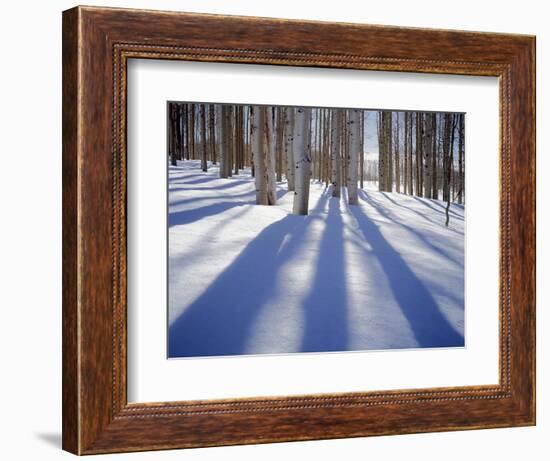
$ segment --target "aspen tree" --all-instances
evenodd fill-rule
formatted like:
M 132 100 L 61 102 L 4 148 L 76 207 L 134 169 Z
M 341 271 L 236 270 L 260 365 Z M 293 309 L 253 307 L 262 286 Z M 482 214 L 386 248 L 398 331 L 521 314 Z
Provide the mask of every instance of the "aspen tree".
M 363 189 L 364 187 L 364 135 L 365 115 L 365 111 L 361 111 L 360 118 L 360 188 Z
M 437 168 L 437 116 L 434 112 L 432 115 L 431 113 L 432 123 L 432 136 L 431 159 L 431 177 L 432 185 L 431 183 L 432 191 L 431 198 L 436 199 L 438 198 L 438 192 L 437 177 L 438 175 Z
M 182 104 L 176 104 L 176 146 L 177 144 L 176 153 L 176 159 L 183 160 L 183 131 L 182 126 L 184 122 L 182 111 Z
M 318 149 L 318 156 L 317 175 L 319 182 L 322 182 L 322 176 L 323 154 L 324 128 L 325 111 L 319 108 L 319 121 L 318 119 L 319 126 Z
M 276 179 L 278 182 L 282 181 L 283 159 L 283 147 L 284 125 L 283 121 L 284 119 L 284 110 L 280 107 L 275 107 L 276 115 L 276 160 L 277 164 L 276 169 Z
M 409 179 L 409 166 L 408 162 L 409 150 L 409 140 L 408 136 L 409 124 L 409 113 L 405 111 L 404 116 L 404 152 L 403 175 L 403 185 L 404 193 L 408 195 Z
M 217 155 L 219 162 L 221 162 L 221 156 L 222 134 L 222 106 L 215 104 L 214 107 L 214 116 L 215 138 L 215 147 Z M 219 166 L 221 172 L 221 163 Z
M 431 175 L 432 171 L 431 167 L 432 155 L 432 148 L 433 144 L 432 139 L 433 133 L 432 114 L 425 114 L 424 119 L 424 127 L 423 164 L 423 175 L 424 193 L 424 197 L 428 198 L 432 198 L 432 177 Z
M 167 105 L 168 125 L 167 123 L 168 129 L 167 128 L 168 133 L 167 135 L 168 139 L 168 155 L 172 166 L 176 166 L 177 164 L 175 152 L 176 129 L 176 117 L 175 104 L 169 103 Z
M 215 132 L 216 134 L 215 121 L 216 123 L 215 116 L 215 104 L 208 104 L 208 129 L 209 149 L 210 151 L 212 164 L 216 164 L 217 160 L 216 155 L 216 139 Z
M 449 145 L 449 155 L 446 174 L 448 187 L 449 189 L 447 196 L 447 203 L 445 211 L 446 215 L 446 219 L 445 224 L 447 228 L 449 224 L 449 212 L 450 206 L 452 199 L 450 189 L 451 177 L 451 173 L 453 169 L 454 158 L 453 160 L 454 142 L 455 124 L 456 116 L 455 114 L 446 114 L 446 118 L 448 116 L 451 121 L 451 129 Z
M 200 119 L 200 132 L 201 164 L 201 168 L 203 172 L 207 172 L 207 158 L 206 127 L 205 104 L 201 104 L 199 107 Z
M 330 180 L 329 176 L 330 166 L 329 168 L 330 157 L 331 135 L 330 131 L 331 117 L 331 113 L 329 109 L 325 109 L 325 123 L 324 130 L 325 134 L 324 138 L 323 155 L 323 173 L 325 185 L 325 188 L 328 188 Z
M 184 134 L 182 143 L 183 147 L 183 156 L 186 160 L 190 160 L 189 141 L 189 132 L 188 113 L 189 113 L 187 104 L 182 104 L 182 118 L 183 116 L 182 125 L 182 129 Z
M 285 110 L 285 152 L 287 159 L 287 183 L 288 191 L 293 191 L 295 187 L 294 174 L 294 166 L 293 143 L 294 121 L 294 116 L 295 109 L 291 107 L 287 107 Z
M 462 204 L 464 201 L 464 143 L 464 133 L 465 117 L 463 113 L 458 115 L 459 120 L 458 123 L 459 128 L 458 149 L 458 191 L 457 195 L 458 203 Z
M 424 114 L 420 112 L 416 112 L 415 122 L 416 122 L 416 188 L 416 195 L 423 198 L 423 173 L 422 169 L 423 161 L 424 125 Z
M 226 178 L 229 176 L 228 171 L 230 167 L 229 160 L 229 153 L 230 131 L 230 107 L 226 105 L 222 105 L 220 113 L 220 128 L 221 132 L 220 141 L 220 159 L 219 172 L 221 178 Z
M 409 195 L 413 195 L 413 158 L 412 154 L 413 150 L 412 146 L 413 138 L 413 122 L 412 113 L 407 113 L 408 117 L 408 128 L 407 132 L 408 144 L 408 160 L 409 158 L 408 167 L 408 176 L 409 174 L 408 185 L 409 189 L 408 190 Z
M 341 171 L 340 176 L 343 187 L 347 187 L 347 171 L 348 159 L 349 145 L 349 141 L 348 118 L 349 110 L 342 110 L 342 125 L 341 129 L 342 133 L 341 140 Z
M 349 204 L 354 205 L 358 204 L 358 157 L 360 153 L 360 132 L 361 128 L 360 111 L 355 109 L 349 111 L 349 117 L 348 124 L 350 140 L 350 147 L 348 153 L 348 174 L 347 183 Z
M 393 192 L 393 159 L 392 155 L 393 151 L 392 147 L 393 145 L 393 115 L 391 111 L 384 111 L 385 121 L 385 138 L 386 136 L 385 147 L 386 151 L 385 153 L 387 165 L 386 178 L 386 185 L 384 190 L 389 192 Z
M 238 144 L 239 140 L 238 133 L 238 106 L 234 105 L 232 106 L 231 127 L 231 157 L 230 155 L 231 167 L 229 173 L 231 177 L 234 173 L 236 176 L 239 172 L 238 157 Z
M 192 159 L 196 159 L 195 144 L 195 104 L 189 104 L 188 114 L 189 128 L 188 126 L 189 136 L 189 144 L 190 154 Z
M 342 115 L 342 111 L 339 109 L 332 109 L 331 126 L 331 182 L 333 186 L 332 195 L 334 197 L 340 197 L 341 180 L 340 179 L 340 130 Z
M 266 143 L 266 151 L 265 149 L 266 159 L 265 163 L 266 165 L 267 197 L 267 205 L 275 205 L 277 200 L 276 189 L 276 155 L 275 151 L 276 145 L 276 140 L 274 128 L 274 119 L 273 112 L 274 108 L 270 106 L 271 107 L 262 107 L 264 114 L 264 139 Z
M 399 123 L 399 116 L 400 116 L 399 112 L 396 112 L 396 118 L 395 141 L 395 155 L 394 160 L 395 176 L 396 192 L 400 193 L 400 180 L 401 182 L 400 173 L 400 164 L 399 141 L 400 138 L 399 133 L 400 128 Z
M 392 155 L 392 138 L 393 134 L 392 125 L 392 113 L 389 111 L 379 111 L 378 130 L 379 152 L 378 169 L 379 177 L 378 179 L 380 191 L 392 191 L 392 172 L 393 168 Z
M 378 187 L 379 191 L 384 191 L 386 183 L 386 169 L 385 146 L 385 133 L 383 120 L 383 112 L 379 110 L 377 121 L 378 148 Z
M 443 187 L 443 200 L 448 202 L 450 195 L 450 172 L 449 161 L 450 153 L 451 131 L 452 125 L 451 114 L 447 113 L 444 116 L 444 127 L 443 150 L 443 172 L 444 170 L 442 189 Z
M 308 139 L 309 135 L 308 131 L 310 115 L 310 109 L 302 107 L 298 107 L 295 112 L 294 121 L 293 151 L 294 157 L 295 183 L 295 187 L 293 205 L 293 214 L 300 215 L 308 215 L 309 188 L 311 171 L 311 159 L 309 151 Z
M 266 172 L 265 163 L 265 154 L 263 150 L 264 144 L 263 139 L 264 129 L 263 131 L 264 121 L 264 112 L 263 108 L 259 106 L 253 106 L 251 118 L 251 130 L 252 152 L 254 161 L 255 175 L 256 199 L 256 203 L 262 205 L 268 205 Z

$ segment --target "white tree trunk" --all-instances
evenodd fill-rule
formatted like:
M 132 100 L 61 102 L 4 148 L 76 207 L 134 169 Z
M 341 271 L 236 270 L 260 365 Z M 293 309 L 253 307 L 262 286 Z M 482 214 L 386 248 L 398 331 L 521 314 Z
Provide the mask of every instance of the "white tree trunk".
M 277 200 L 276 187 L 276 157 L 275 148 L 276 142 L 274 128 L 274 120 L 272 107 L 261 107 L 264 114 L 264 123 L 266 146 L 266 170 L 267 192 L 267 199 L 268 205 L 275 205 Z
M 334 197 L 340 197 L 341 180 L 340 179 L 340 131 L 342 111 L 339 109 L 331 109 L 331 120 L 331 181 L 333 186 L 332 195 Z
M 424 159 L 424 175 L 423 179 L 424 183 L 424 197 L 428 198 L 432 198 L 432 148 L 433 140 L 432 142 L 433 130 L 432 118 L 431 114 L 425 114 L 425 131 L 423 151 Z
M 287 186 L 289 191 L 293 191 L 295 186 L 294 176 L 294 166 L 293 143 L 294 119 L 294 113 L 295 109 L 288 106 L 285 110 L 285 150 L 287 161 Z
M 309 186 L 311 171 L 311 159 L 309 154 L 308 137 L 308 133 L 310 110 L 299 106 L 296 110 L 294 118 L 294 131 L 293 148 L 294 160 L 295 182 L 295 191 L 293 205 L 293 213 L 299 215 L 308 215 Z
M 219 168 L 220 178 L 228 178 L 228 168 L 229 146 L 229 106 L 223 105 L 218 112 L 220 119 L 218 125 L 220 129 L 220 145 Z
M 207 153 L 206 130 L 206 107 L 204 103 L 199 106 L 200 120 L 200 131 L 201 145 L 200 143 L 201 151 L 201 168 L 203 172 L 206 172 L 208 168 L 207 163 Z
M 221 122 L 221 106 L 217 104 L 212 105 L 214 112 L 214 118 L 215 140 L 215 149 L 217 153 L 217 157 L 220 172 L 221 172 L 221 167 L 219 163 L 221 160 L 222 133 Z
M 252 110 L 251 125 L 252 152 L 254 161 L 255 175 L 256 199 L 256 203 L 262 205 L 268 205 L 267 192 L 267 186 L 265 162 L 265 155 L 263 149 L 263 137 L 264 115 L 264 110 L 259 106 L 253 106 Z
M 354 109 L 349 111 L 349 119 L 348 123 L 350 140 L 350 148 L 348 152 L 348 178 L 347 183 L 349 204 L 354 205 L 358 204 L 358 162 L 360 147 L 360 130 L 361 126 L 360 119 L 360 110 Z

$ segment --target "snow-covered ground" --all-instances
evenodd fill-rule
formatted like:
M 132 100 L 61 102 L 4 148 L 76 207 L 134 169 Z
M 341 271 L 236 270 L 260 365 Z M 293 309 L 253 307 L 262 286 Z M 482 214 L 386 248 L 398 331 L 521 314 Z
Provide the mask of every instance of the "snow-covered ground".
M 278 206 L 256 206 L 254 184 L 248 172 L 225 179 L 219 179 L 217 166 L 210 166 L 208 173 L 201 172 L 199 161 L 187 161 L 169 169 L 169 357 L 336 351 L 464 346 L 464 207 L 452 204 L 450 226 L 445 228 L 444 202 L 372 190 L 360 191 L 360 205 L 348 206 L 344 190 L 341 199 L 331 198 L 331 191 L 322 184 L 311 183 L 309 216 L 292 216 L 292 193 L 287 193 L 285 183 L 278 184 Z

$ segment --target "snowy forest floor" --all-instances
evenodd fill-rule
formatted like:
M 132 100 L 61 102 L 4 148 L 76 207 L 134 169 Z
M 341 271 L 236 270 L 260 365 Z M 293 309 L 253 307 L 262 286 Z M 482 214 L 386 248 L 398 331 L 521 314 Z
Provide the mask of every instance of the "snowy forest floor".
M 217 166 L 211 164 L 207 173 L 200 171 L 200 161 L 184 161 L 169 170 L 169 357 L 179 357 L 338 351 L 464 346 L 464 206 L 451 204 L 449 228 L 445 227 L 445 203 L 396 193 L 384 193 L 373 190 L 359 190 L 360 205 L 348 206 L 345 188 L 340 199 L 331 197 L 331 188 L 319 183 L 311 183 L 308 216 L 291 215 L 293 193 L 287 193 L 286 183 L 277 184 L 279 201 L 276 206 L 256 206 L 254 180 L 248 171 L 227 179 L 219 179 Z

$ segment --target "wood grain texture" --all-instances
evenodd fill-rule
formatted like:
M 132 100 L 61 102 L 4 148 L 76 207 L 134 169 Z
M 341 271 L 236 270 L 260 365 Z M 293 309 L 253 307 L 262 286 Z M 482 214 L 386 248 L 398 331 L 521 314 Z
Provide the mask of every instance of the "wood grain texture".
M 80 454 L 344 437 L 529 425 L 535 423 L 535 187 L 535 38 L 526 36 L 329 23 L 85 7 L 79 7 L 63 13 L 63 449 Z M 207 401 L 127 404 L 126 390 L 126 62 L 134 58 L 187 60 L 499 76 L 500 82 L 501 237 L 499 385 L 467 387 Z
M 78 106 L 78 10 L 71 10 L 64 15 L 63 20 L 62 71 L 63 97 L 62 134 L 62 220 L 62 283 L 63 287 L 62 300 L 62 397 L 63 403 L 62 436 L 64 449 L 73 452 L 79 452 L 79 414 L 78 410 L 79 390 L 78 372 L 79 368 L 78 351 L 78 254 L 77 244 L 78 214 L 77 192 L 78 182 Z

